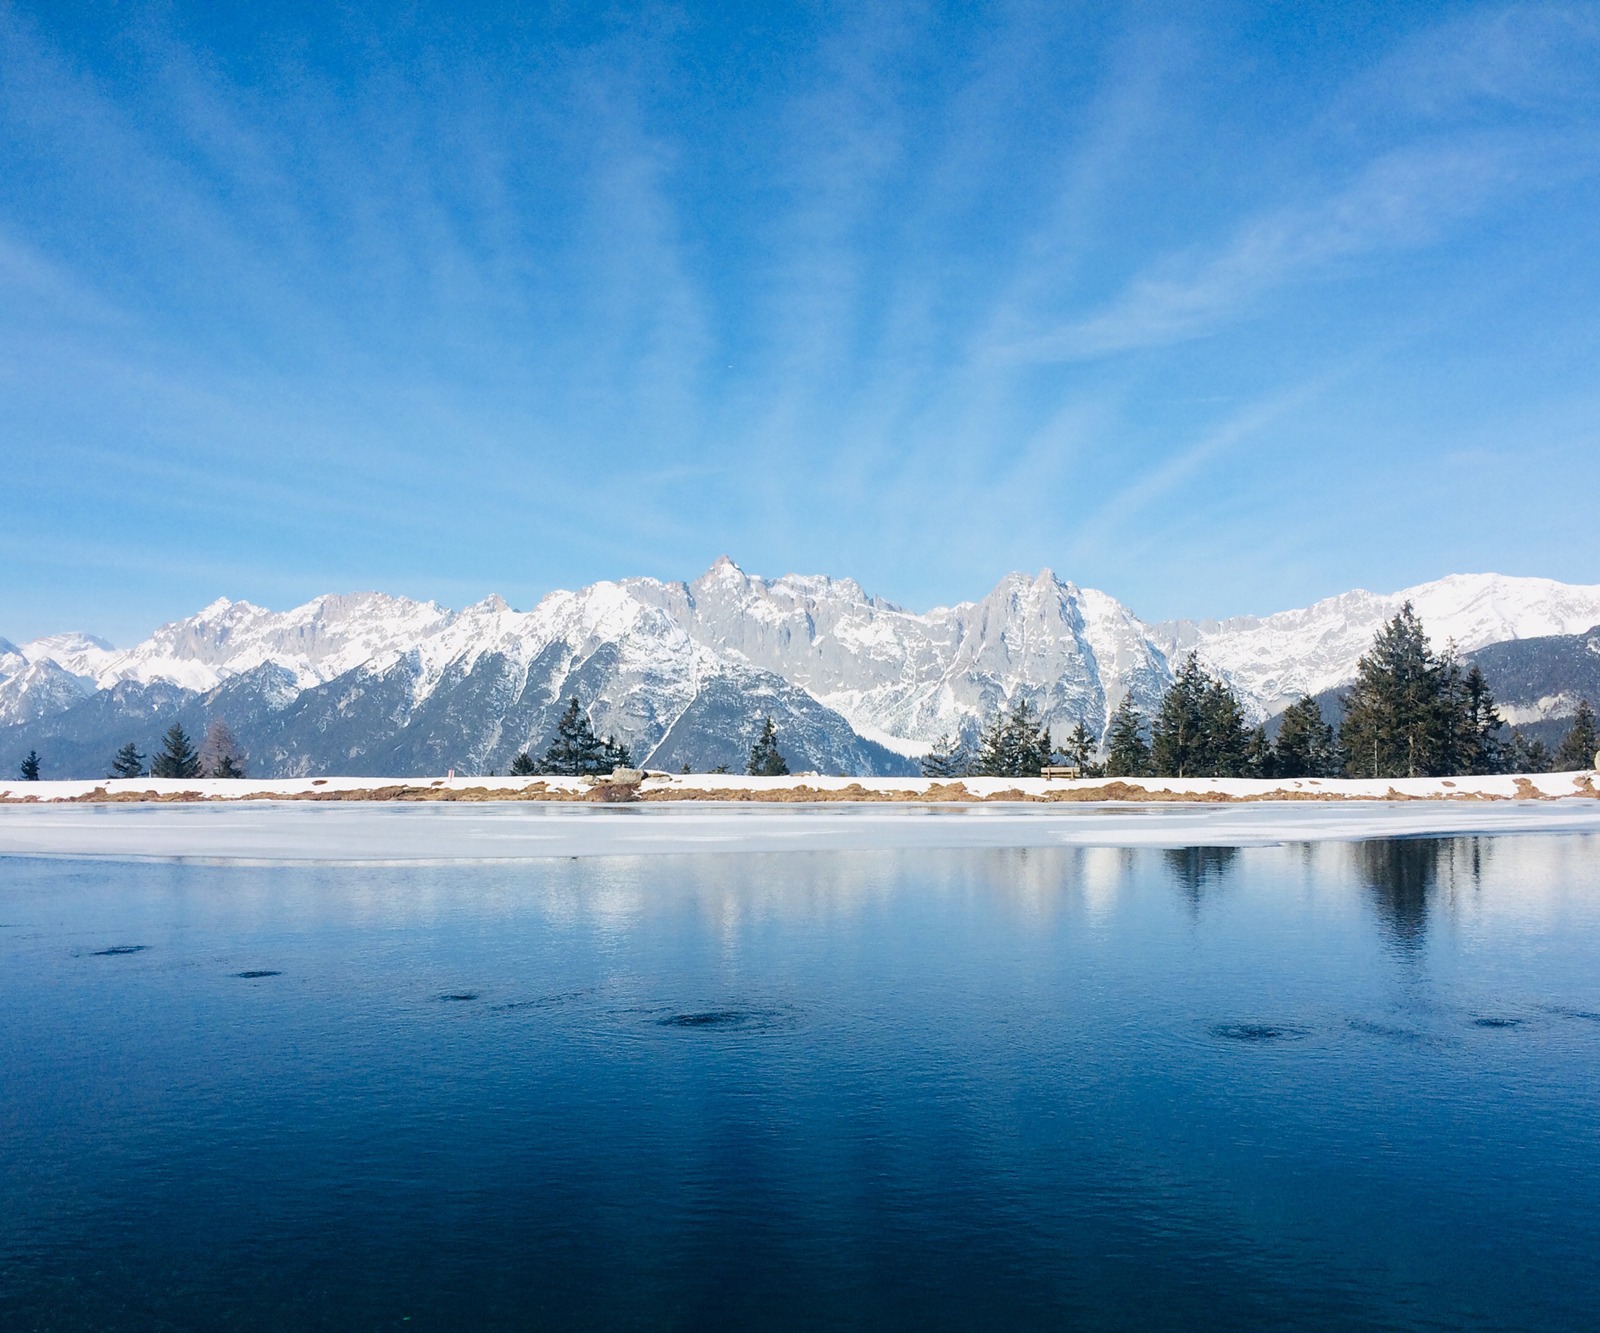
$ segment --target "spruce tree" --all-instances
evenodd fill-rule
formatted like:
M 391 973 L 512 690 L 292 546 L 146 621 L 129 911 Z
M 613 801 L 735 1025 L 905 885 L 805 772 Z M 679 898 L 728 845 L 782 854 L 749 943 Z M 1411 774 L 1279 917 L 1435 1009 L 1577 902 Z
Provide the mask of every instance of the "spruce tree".
M 1517 774 L 1529 774 L 1549 772 L 1553 769 L 1554 759 L 1545 743 L 1537 738 L 1530 739 L 1519 730 L 1514 729 L 1507 750 L 1507 771 Z
M 746 771 L 749 776 L 782 776 L 789 774 L 789 766 L 777 747 L 775 725 L 769 715 L 764 719 L 761 732 L 751 749 Z
M 1170 686 L 1164 693 L 1152 728 L 1151 767 L 1156 776 L 1181 778 L 1201 775 L 1207 766 L 1207 694 L 1210 682 L 1200 665 L 1197 653 L 1190 652 Z
M 138 751 L 134 742 L 130 741 L 118 750 L 112 761 L 111 770 L 107 776 L 111 778 L 135 778 L 145 776 L 144 760 L 145 756 Z
M 928 754 L 923 757 L 920 764 L 922 776 L 937 779 L 951 779 L 968 775 L 971 761 L 967 748 L 960 738 L 946 733 L 940 737 Z
M 1107 731 L 1108 752 L 1105 768 L 1106 775 L 1117 777 L 1147 776 L 1150 768 L 1150 749 L 1144 737 L 1144 719 L 1134 706 L 1130 696 L 1125 695 L 1111 717 Z
M 1561 772 L 1584 770 L 1596 766 L 1596 750 L 1600 748 L 1600 741 L 1597 737 L 1595 713 L 1586 699 L 1579 703 L 1570 728 L 1555 752 L 1553 770 Z
M 615 765 L 608 764 L 605 744 L 596 737 L 588 718 L 582 711 L 578 698 L 573 695 L 557 725 L 557 731 L 539 766 L 544 773 L 568 776 L 592 775 L 610 771 Z
M 1005 712 L 996 713 L 979 737 L 979 748 L 974 771 L 980 776 L 1005 776 L 1008 771 L 1007 731 Z
M 1440 776 L 1461 774 L 1480 775 L 1502 771 L 1505 765 L 1504 743 L 1498 733 L 1504 728 L 1492 694 L 1479 666 L 1473 662 L 1464 672 L 1452 645 L 1441 658 L 1439 676 L 1440 740 L 1431 771 Z
M 1275 757 L 1272 744 L 1269 739 L 1264 725 L 1259 725 L 1249 733 L 1246 748 L 1243 776 L 1258 778 L 1267 778 L 1276 776 Z
M 1241 777 L 1250 775 L 1252 739 L 1242 706 L 1232 689 L 1219 678 L 1213 678 L 1206 687 L 1202 702 L 1203 722 L 1201 768 L 1197 770 L 1210 776 Z
M 199 776 L 201 772 L 199 758 L 181 724 L 174 722 L 163 737 L 163 749 L 152 759 L 150 775 L 161 778 L 191 779 Z
M 1072 731 L 1068 733 L 1063 746 L 1063 752 L 1081 778 L 1089 767 L 1092 756 L 1098 745 L 1098 739 L 1087 728 L 1081 716 Z
M 21 779 L 27 781 L 40 781 L 40 771 L 41 761 L 36 751 L 30 749 L 29 753 L 22 761 L 19 771 Z
M 1273 754 L 1273 776 L 1284 778 L 1334 777 L 1341 767 L 1333 727 L 1325 721 L 1317 701 L 1309 695 L 1303 695 L 1283 711 Z
M 1041 724 L 1027 698 L 1019 698 L 1008 712 L 997 714 L 982 736 L 977 772 L 983 775 L 1008 777 L 1039 776 L 1041 769 L 1050 762 L 1052 747 L 1048 729 Z
M 1449 753 L 1449 734 L 1454 723 L 1443 701 L 1448 669 L 1433 653 L 1414 607 L 1409 602 L 1380 630 L 1370 651 L 1359 660 L 1356 682 L 1343 700 L 1344 716 L 1341 733 L 1348 774 L 1353 777 L 1399 777 L 1432 775 Z
M 608 735 L 601 749 L 600 758 L 602 772 L 610 773 L 619 768 L 632 768 L 631 749 L 624 743 L 618 742 L 613 735 Z
M 529 776 L 538 772 L 538 768 L 528 752 L 525 748 L 513 758 L 509 770 L 511 776 Z

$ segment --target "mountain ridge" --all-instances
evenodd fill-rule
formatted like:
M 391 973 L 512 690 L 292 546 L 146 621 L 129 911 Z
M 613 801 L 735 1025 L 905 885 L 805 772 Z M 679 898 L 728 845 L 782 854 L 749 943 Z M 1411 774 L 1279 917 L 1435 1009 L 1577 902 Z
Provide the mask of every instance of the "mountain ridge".
M 1177 660 L 1191 648 L 1235 687 L 1253 718 L 1267 719 L 1300 693 L 1320 694 L 1347 681 L 1380 624 L 1411 599 L 1438 646 L 1451 638 L 1464 653 L 1509 641 L 1579 633 L 1600 622 L 1600 587 L 1490 574 L 1453 575 L 1389 595 L 1355 590 L 1271 616 L 1148 623 L 1108 594 L 1061 579 L 1052 571 L 1007 574 L 982 598 L 917 613 L 870 594 L 854 579 L 792 574 L 768 580 L 721 556 L 699 579 L 675 582 L 640 577 L 551 592 L 525 612 L 494 595 L 459 610 L 378 592 L 327 594 L 280 613 L 224 597 L 123 651 L 81 632 L 0 645 L 0 736 L 89 756 L 110 739 L 121 718 L 144 729 L 159 715 L 249 717 L 240 738 L 253 762 L 283 773 L 379 762 L 477 770 L 506 765 L 519 748 L 542 749 L 558 704 L 572 692 L 582 697 L 596 730 L 628 740 L 638 760 L 735 763 L 757 707 L 775 709 L 795 751 L 791 765 L 828 771 L 901 772 L 942 733 L 973 736 L 994 711 L 1026 697 L 1059 735 L 1081 719 L 1097 733 L 1125 694 L 1147 712 L 1155 706 Z

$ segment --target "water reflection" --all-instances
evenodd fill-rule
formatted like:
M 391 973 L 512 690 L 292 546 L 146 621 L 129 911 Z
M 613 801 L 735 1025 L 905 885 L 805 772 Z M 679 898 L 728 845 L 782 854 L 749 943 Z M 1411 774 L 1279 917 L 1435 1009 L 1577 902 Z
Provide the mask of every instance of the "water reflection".
M 1267 846 L 723 854 L 429 867 L 94 866 L 0 860 L 0 922 L 30 924 L 0 933 L 0 1198 L 0 1327 L 633 1327 L 1580 1328 L 1600 1301 L 1600 1102 L 1600 837 Z M 1429 931 L 1427 966 L 1394 966 L 1390 938 L 1414 949 Z
M 1232 869 L 1239 853 L 1239 848 L 1226 846 L 1198 846 L 1194 847 L 1164 850 L 1163 856 L 1169 875 L 1182 888 L 1192 907 L 1198 907 L 1207 889 L 1221 883 Z
M 1392 943 L 1406 953 L 1417 952 L 1425 941 L 1430 897 L 1437 883 L 1441 844 L 1435 839 L 1391 839 L 1354 844 L 1353 852 L 1358 871 L 1375 904 L 1379 921 Z
M 1381 925 L 1392 944 L 1407 955 L 1419 951 L 1426 940 L 1430 913 L 1439 898 L 1441 882 L 1450 890 L 1463 885 L 1475 888 L 1481 884 L 1490 853 L 1488 840 L 1481 838 L 1419 838 L 1377 840 L 1353 844 L 1352 851 L 1358 874 L 1372 898 Z

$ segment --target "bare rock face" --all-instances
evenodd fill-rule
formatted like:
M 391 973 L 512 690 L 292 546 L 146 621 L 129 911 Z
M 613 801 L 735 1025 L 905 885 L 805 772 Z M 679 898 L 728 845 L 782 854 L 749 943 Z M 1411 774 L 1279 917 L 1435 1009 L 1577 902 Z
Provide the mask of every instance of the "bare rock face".
M 126 651 L 78 633 L 17 645 L 0 639 L 0 765 L 37 748 L 59 773 L 97 777 L 125 741 L 149 754 L 173 720 L 200 737 L 213 716 L 227 720 L 254 775 L 504 773 L 520 751 L 542 754 L 568 697 L 579 697 L 597 734 L 627 742 L 636 762 L 660 770 L 742 770 L 764 717 L 772 716 L 790 770 L 886 776 L 916 771 L 915 759 L 945 732 L 973 738 L 993 712 L 1025 697 L 1059 737 L 1081 720 L 1098 734 L 1123 697 L 1152 712 L 1180 657 L 1191 648 L 1231 682 L 1256 720 L 1270 716 L 1295 697 L 1347 683 L 1381 622 L 1411 599 L 1437 645 L 1452 638 L 1464 652 L 1508 642 L 1534 690 L 1536 635 L 1574 635 L 1600 624 L 1600 589 L 1489 575 L 1455 576 L 1387 597 L 1357 591 L 1275 616 L 1147 625 L 1115 599 L 1044 572 L 1009 575 L 980 600 L 916 613 L 870 595 L 851 579 L 793 575 L 770 580 L 747 574 L 725 557 L 692 583 L 634 579 L 551 593 L 527 612 L 494 597 L 459 611 L 375 593 L 322 597 L 284 613 L 223 599 Z M 1506 702 L 1540 717 L 1562 713 L 1560 692 L 1514 699 L 1496 688 Z M 1557 644 L 1537 660 L 1565 661 L 1580 649 Z

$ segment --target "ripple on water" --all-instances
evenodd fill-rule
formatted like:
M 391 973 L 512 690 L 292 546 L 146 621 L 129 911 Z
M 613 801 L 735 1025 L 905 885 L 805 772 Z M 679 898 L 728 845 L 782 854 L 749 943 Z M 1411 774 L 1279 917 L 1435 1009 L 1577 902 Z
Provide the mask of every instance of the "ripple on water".
M 656 1017 L 653 1021 L 659 1027 L 692 1030 L 743 1031 L 761 1031 L 787 1025 L 792 1022 L 792 1015 L 785 1011 L 776 1009 L 738 1008 L 718 1008 L 670 1013 Z
M 578 990 L 521 1000 L 510 1001 L 491 1006 L 496 1012 L 510 1012 L 534 1009 L 547 1009 L 562 1006 L 585 998 L 592 994 L 593 988 L 586 988 Z
M 94 951 L 93 956 L 104 957 L 130 955 L 147 950 L 150 946 L 142 944 L 136 945 L 123 945 L 113 946 L 102 950 Z
M 233 975 L 239 978 L 246 979 L 254 979 L 274 977 L 282 974 L 280 970 L 256 969 L 242 971 Z
M 479 998 L 478 993 L 474 992 L 443 993 L 438 997 L 441 1002 L 459 1002 L 474 1001 Z
M 1294 1025 L 1257 1022 L 1220 1023 L 1211 1028 L 1212 1035 L 1225 1040 L 1248 1044 L 1264 1044 L 1301 1039 L 1308 1035 L 1308 1029 Z
M 1557 1005 L 1547 1005 L 1542 1007 L 1546 1012 L 1561 1017 L 1576 1019 L 1591 1022 L 1600 1022 L 1600 1012 L 1592 1011 Z
M 1373 1036 L 1383 1037 L 1393 1040 L 1414 1043 L 1426 1042 L 1430 1040 L 1427 1034 L 1416 1030 L 1363 1019 L 1350 1019 L 1348 1025 L 1354 1031 Z
M 1498 1016 L 1491 1015 L 1474 1017 L 1471 1022 L 1474 1027 L 1493 1029 L 1506 1029 L 1519 1027 L 1525 1025 L 1526 1020 L 1520 1017 Z

